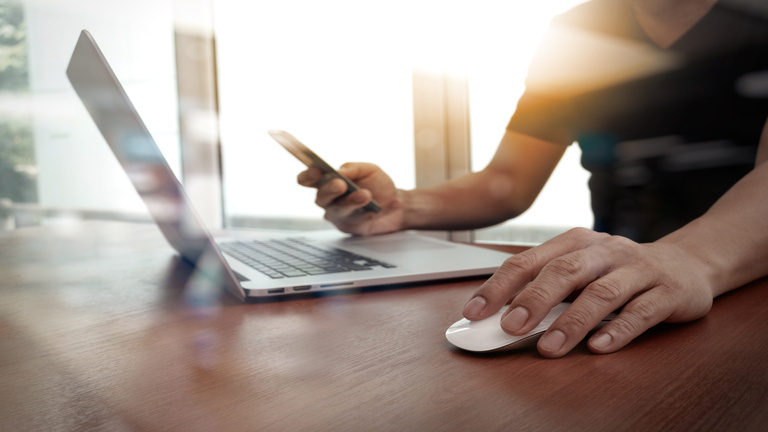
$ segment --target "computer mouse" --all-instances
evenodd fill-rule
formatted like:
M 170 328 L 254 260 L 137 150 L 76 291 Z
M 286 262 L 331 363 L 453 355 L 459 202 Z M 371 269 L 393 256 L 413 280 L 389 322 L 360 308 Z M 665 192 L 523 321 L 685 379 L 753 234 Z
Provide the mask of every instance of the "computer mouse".
M 482 320 L 472 321 L 463 318 L 452 325 L 447 329 L 445 335 L 449 342 L 455 346 L 464 350 L 476 352 L 488 352 L 522 348 L 535 345 L 539 338 L 564 311 L 569 307 L 570 303 L 563 302 L 555 306 L 535 328 L 526 334 L 517 336 L 508 334 L 503 331 L 500 324 L 501 317 L 507 308 L 505 307 L 495 314 Z M 616 316 L 612 313 L 603 320 L 603 324 Z

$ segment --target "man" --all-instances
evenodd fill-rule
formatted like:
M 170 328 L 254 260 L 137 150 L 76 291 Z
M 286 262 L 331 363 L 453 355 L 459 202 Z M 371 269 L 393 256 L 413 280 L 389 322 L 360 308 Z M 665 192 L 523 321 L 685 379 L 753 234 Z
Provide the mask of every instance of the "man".
M 535 199 L 568 145 L 575 139 L 583 149 L 583 165 L 593 173 L 590 182 L 596 230 L 575 229 L 509 259 L 472 297 L 462 311 L 470 321 L 488 317 L 511 301 L 501 325 L 508 334 L 523 334 L 534 328 L 554 305 L 569 298 L 573 303 L 539 340 L 538 351 L 546 357 L 559 357 L 570 351 L 606 315 L 620 309 L 619 315 L 589 338 L 588 347 L 597 354 L 616 351 L 659 322 L 685 322 L 705 316 L 716 296 L 768 274 L 768 117 L 768 12 L 761 2 L 717 0 L 592 0 L 559 17 L 532 64 L 525 92 L 492 161 L 484 170 L 431 188 L 406 191 L 396 189 L 390 178 L 375 165 L 361 163 L 347 164 L 339 170 L 365 189 L 339 199 L 347 187 L 339 180 L 323 183 L 317 170 L 311 169 L 299 174 L 299 184 L 318 188 L 316 204 L 326 209 L 326 217 L 344 232 L 369 235 L 407 229 L 469 229 L 500 223 L 525 211 Z M 582 60 L 592 68 L 563 80 L 551 78 L 564 68 L 561 57 L 568 55 L 572 65 Z M 384 210 L 377 215 L 358 210 L 374 197 Z M 629 55 L 614 55 L 616 45 Z M 644 64 L 636 63 L 641 54 L 650 60 Z M 610 43 L 593 43 L 596 35 Z M 622 74 L 631 64 L 634 75 Z

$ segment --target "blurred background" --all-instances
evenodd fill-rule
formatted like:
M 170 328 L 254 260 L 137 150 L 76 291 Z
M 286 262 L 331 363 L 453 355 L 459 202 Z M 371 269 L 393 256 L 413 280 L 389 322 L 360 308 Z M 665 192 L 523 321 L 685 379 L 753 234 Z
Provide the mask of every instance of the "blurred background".
M 149 221 L 145 208 L 66 79 L 64 71 L 81 29 L 90 30 L 204 220 L 212 227 L 288 230 L 331 228 L 313 202 L 315 194 L 294 182 L 302 166 L 265 133 L 274 127 L 289 130 L 335 167 L 347 161 L 366 161 L 380 164 L 402 189 L 425 186 L 483 168 L 491 158 L 522 91 L 528 64 L 552 17 L 584 0 L 443 1 L 261 0 L 250 2 L 227 0 L 84 0 L 72 3 L 50 0 L 0 0 L 0 230 L 55 223 L 81 217 Z M 495 227 L 467 233 L 445 234 L 460 240 L 538 243 L 574 226 L 592 226 L 586 173 L 579 164 L 579 148 L 572 145 L 534 207 L 517 219 Z

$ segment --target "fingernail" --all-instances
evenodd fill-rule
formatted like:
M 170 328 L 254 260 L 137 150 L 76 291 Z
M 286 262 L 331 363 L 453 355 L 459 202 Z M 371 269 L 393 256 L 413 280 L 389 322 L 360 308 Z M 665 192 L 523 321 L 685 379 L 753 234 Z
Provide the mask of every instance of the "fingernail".
M 485 308 L 487 304 L 486 300 L 482 296 L 477 296 L 470 300 L 465 306 L 463 310 L 463 316 L 469 319 L 477 318 L 482 312 Z
M 589 341 L 589 345 L 594 349 L 598 351 L 602 351 L 607 350 L 610 346 L 612 344 L 613 340 L 612 336 L 608 333 L 601 333 L 596 335 Z
M 558 353 L 563 346 L 566 340 L 566 336 L 562 331 L 558 330 L 553 331 L 548 333 L 541 338 L 538 345 L 541 350 L 553 353 Z
M 524 307 L 518 306 L 513 309 L 505 315 L 502 319 L 501 325 L 505 329 L 513 332 L 517 332 L 521 330 L 528 320 L 529 316 L 529 312 Z

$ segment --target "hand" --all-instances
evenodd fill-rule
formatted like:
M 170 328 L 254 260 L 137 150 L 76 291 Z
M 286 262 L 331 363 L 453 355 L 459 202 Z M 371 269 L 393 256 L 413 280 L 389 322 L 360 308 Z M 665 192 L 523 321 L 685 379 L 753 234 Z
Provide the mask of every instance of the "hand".
M 626 238 L 604 234 L 578 227 L 536 247 L 509 258 L 488 281 L 483 284 L 463 309 L 466 319 L 477 320 L 490 316 L 511 300 L 510 306 L 500 322 L 504 331 L 514 335 L 522 335 L 533 329 L 556 304 L 571 297 L 574 302 L 552 325 L 539 341 L 538 350 L 544 357 L 559 357 L 565 355 L 578 343 L 606 316 L 621 308 L 619 315 L 595 333 L 588 342 L 589 349 L 597 353 L 607 353 L 619 350 L 646 330 L 661 322 L 687 322 L 704 316 L 711 308 L 714 292 L 707 266 L 673 243 L 665 242 L 638 244 Z
M 324 217 L 344 232 L 360 235 L 368 235 L 385 233 L 401 230 L 403 223 L 403 201 L 391 178 L 376 165 L 365 163 L 346 163 L 338 171 L 356 183 L 362 189 L 342 197 L 347 191 L 347 185 L 342 179 L 334 178 L 329 181 L 318 168 L 311 168 L 298 174 L 298 183 L 304 186 L 317 188 L 316 204 L 326 210 Z M 381 208 L 381 212 L 375 213 L 361 210 L 371 199 L 375 199 Z

